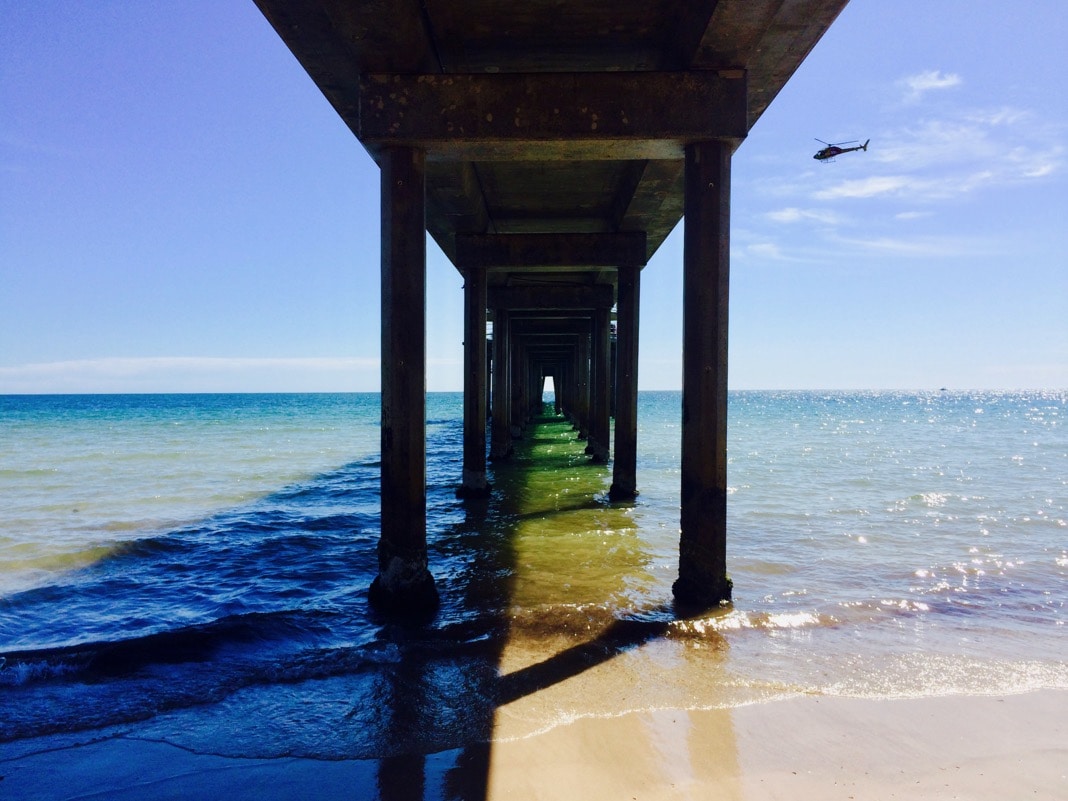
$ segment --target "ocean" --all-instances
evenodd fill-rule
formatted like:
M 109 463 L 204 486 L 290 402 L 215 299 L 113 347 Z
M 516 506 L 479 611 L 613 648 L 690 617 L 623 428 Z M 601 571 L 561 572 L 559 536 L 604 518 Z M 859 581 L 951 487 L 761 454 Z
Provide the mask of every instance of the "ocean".
M 613 717 L 634 710 L 723 709 L 803 695 L 891 698 L 1014 693 L 1068 686 L 1068 392 L 752 392 L 731 392 L 729 410 L 728 566 L 734 583 L 733 604 L 693 617 L 675 613 L 670 590 L 678 569 L 680 393 L 639 393 L 638 500 L 620 505 L 607 501 L 612 466 L 592 465 L 566 422 L 546 417 L 520 441 L 513 461 L 489 467 L 495 493 L 487 502 L 454 498 L 461 471 L 462 397 L 431 393 L 427 405 L 427 494 L 430 566 L 443 600 L 434 619 L 406 624 L 378 618 L 367 605 L 379 526 L 379 398 L 377 394 L 0 396 L 0 757 L 31 749 L 41 736 L 74 744 L 136 728 L 138 736 L 237 757 L 302 756 L 329 760 L 431 754 L 504 737 L 522 738 L 583 717 Z

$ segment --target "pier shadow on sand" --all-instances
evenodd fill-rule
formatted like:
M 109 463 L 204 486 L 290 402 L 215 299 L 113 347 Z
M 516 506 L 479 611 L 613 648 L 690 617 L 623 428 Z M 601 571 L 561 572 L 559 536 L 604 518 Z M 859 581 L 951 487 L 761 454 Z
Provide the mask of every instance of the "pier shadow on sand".
M 423 643 L 419 629 L 394 631 L 404 645 L 400 663 L 385 681 L 391 683 L 388 731 L 391 755 L 378 761 L 377 789 L 381 801 L 482 801 L 491 797 L 496 743 L 536 735 L 581 716 L 606 714 L 602 706 L 583 711 L 585 683 L 570 690 L 564 686 L 583 675 L 601 676 L 617 658 L 664 638 L 685 639 L 687 629 L 677 626 L 684 613 L 670 605 L 624 613 L 627 583 L 646 569 L 650 558 L 634 535 L 626 547 L 604 548 L 600 530 L 586 531 L 590 525 L 635 533 L 627 504 L 610 504 L 606 497 L 609 470 L 592 464 L 577 436 L 561 418 L 542 418 L 528 437 L 518 442 L 513 459 L 494 467 L 492 499 L 465 503 L 465 520 L 431 542 L 431 570 L 435 548 L 468 548 L 474 556 L 469 572 L 443 580 L 445 602 L 495 611 L 491 622 L 483 619 L 484 633 L 474 634 L 479 644 L 461 659 L 464 689 L 458 696 L 442 687 L 441 654 Z M 421 751 L 419 731 L 447 720 L 459 721 L 466 743 L 436 754 Z M 701 631 L 702 647 L 722 651 L 726 646 L 722 637 Z M 602 557 L 594 579 L 585 581 L 574 573 Z M 442 705 L 463 704 L 463 714 Z M 671 680 L 666 676 L 646 676 L 647 681 Z M 555 697 L 542 703 L 538 699 L 551 691 Z M 564 698 L 568 708 L 554 708 Z

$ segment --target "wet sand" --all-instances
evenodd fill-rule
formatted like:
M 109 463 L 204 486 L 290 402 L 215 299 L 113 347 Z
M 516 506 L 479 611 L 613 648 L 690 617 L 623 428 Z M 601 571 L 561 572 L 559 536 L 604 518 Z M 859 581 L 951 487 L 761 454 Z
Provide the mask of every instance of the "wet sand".
M 499 708 L 494 742 L 431 755 L 410 755 L 381 760 L 244 759 L 194 752 L 140 736 L 138 726 L 76 740 L 60 736 L 0 745 L 0 798 L 23 799 L 257 799 L 464 799 L 568 799 L 654 801 L 658 799 L 691 799 L 823 801 L 834 799 L 1068 799 L 1068 691 L 1042 691 L 1010 696 L 960 696 L 897 700 L 869 700 L 808 696 L 719 710 L 664 710 L 635 712 L 611 718 L 581 718 L 537 734 L 511 738 L 511 720 L 522 718 L 522 709 Z M 220 732 L 220 752 L 227 750 Z

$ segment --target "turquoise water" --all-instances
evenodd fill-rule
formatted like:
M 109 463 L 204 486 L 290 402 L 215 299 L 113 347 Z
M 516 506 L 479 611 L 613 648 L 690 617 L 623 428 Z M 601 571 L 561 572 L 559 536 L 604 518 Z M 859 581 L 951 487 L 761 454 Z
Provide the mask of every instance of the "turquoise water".
M 522 736 L 579 717 L 640 709 L 729 707 L 806 693 L 883 698 L 1068 688 L 1068 393 L 885 393 L 737 392 L 729 397 L 728 562 L 735 586 L 734 605 L 689 620 L 676 617 L 669 592 L 677 571 L 680 395 L 641 392 L 637 503 L 610 504 L 611 467 L 591 465 L 565 422 L 548 420 L 528 433 L 512 463 L 490 468 L 496 496 L 484 504 L 457 501 L 462 431 L 460 395 L 432 394 L 428 400 L 428 532 L 431 566 L 442 594 L 442 609 L 427 626 L 399 627 L 368 612 L 365 592 L 374 574 L 378 519 L 378 395 L 7 396 L 0 398 L 0 705 L 6 712 L 0 739 L 13 743 L 45 734 L 83 737 L 136 724 L 191 749 L 226 726 L 234 755 L 372 756 L 440 750 L 499 736 L 493 712 L 520 697 L 533 701 L 507 736 Z

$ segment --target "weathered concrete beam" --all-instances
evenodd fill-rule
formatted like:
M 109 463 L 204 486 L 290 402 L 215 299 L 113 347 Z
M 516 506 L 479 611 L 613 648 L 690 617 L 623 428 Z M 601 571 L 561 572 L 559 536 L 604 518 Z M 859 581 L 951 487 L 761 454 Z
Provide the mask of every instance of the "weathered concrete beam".
M 523 309 L 515 310 L 512 315 L 513 320 L 525 325 L 552 330 L 561 325 L 566 325 L 575 321 L 587 321 L 591 319 L 594 308 L 565 309 Z
M 493 308 L 506 308 L 512 310 L 588 310 L 598 308 L 610 308 L 614 302 L 614 290 L 611 285 L 604 284 L 589 286 L 556 286 L 550 285 L 530 286 L 494 287 L 489 288 L 489 305 Z
M 750 127 L 756 121 L 846 5 L 847 0 L 718 0 L 713 14 L 687 66 L 698 69 L 720 69 L 728 65 L 746 64 L 752 89 L 749 98 Z
M 536 343 L 528 345 L 529 351 L 531 355 L 531 359 L 541 363 L 552 363 L 571 358 L 574 352 L 574 344 L 566 348 L 554 349 L 546 349 L 539 346 Z
M 589 160 L 680 159 L 687 144 L 720 139 L 739 140 L 748 133 L 746 74 L 742 69 L 699 72 L 550 73 L 522 74 L 367 74 L 360 76 L 358 137 L 374 155 L 380 147 L 401 145 L 425 149 L 428 159 L 475 161 L 577 159 Z
M 427 229 L 446 255 L 455 262 L 455 231 L 487 231 L 489 217 L 481 184 L 474 165 L 467 162 L 436 163 L 427 165 Z
M 568 340 L 580 335 L 586 336 L 590 333 L 591 317 L 586 316 L 562 320 L 547 320 L 525 319 L 518 317 L 513 317 L 511 331 L 514 336 L 524 336 L 538 339 L 540 341 L 552 343 L 553 338 L 557 340 L 563 339 Z
M 632 190 L 618 194 L 621 205 L 616 211 L 615 225 L 620 230 L 632 230 L 636 227 L 648 225 L 648 221 L 664 219 L 674 221 L 683 215 L 683 160 L 675 161 L 645 161 L 633 165 L 631 174 Z M 650 255 L 670 232 L 671 228 L 648 230 L 647 235 Z
M 646 234 L 642 230 L 610 234 L 515 234 L 493 235 L 456 235 L 456 266 L 463 271 L 466 267 L 505 268 L 511 269 L 533 267 L 594 267 L 643 266 L 647 263 Z

